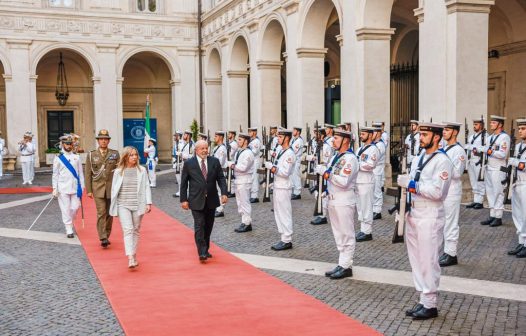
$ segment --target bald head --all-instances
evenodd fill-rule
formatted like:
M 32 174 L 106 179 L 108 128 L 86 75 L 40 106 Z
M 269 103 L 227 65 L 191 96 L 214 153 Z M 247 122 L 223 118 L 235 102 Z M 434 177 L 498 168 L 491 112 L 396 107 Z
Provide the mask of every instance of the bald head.
M 202 140 L 198 140 L 195 145 L 195 149 L 196 153 L 200 158 L 205 159 L 208 155 L 208 144 L 206 141 Z

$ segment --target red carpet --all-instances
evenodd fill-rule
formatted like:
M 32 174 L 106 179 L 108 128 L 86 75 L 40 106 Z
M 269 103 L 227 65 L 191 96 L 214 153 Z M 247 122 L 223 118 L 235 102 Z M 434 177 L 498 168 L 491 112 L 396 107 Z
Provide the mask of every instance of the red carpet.
M 29 187 L 25 188 L 21 187 L 23 188 L 0 188 L 0 194 L 19 194 L 40 193 L 51 193 L 53 189 L 51 188 L 53 187 Z
M 156 208 L 143 219 L 137 259 L 140 265 L 136 270 L 129 270 L 124 252 L 122 233 L 118 220 L 114 222 L 110 249 L 104 250 L 100 247 L 96 233 L 95 205 L 91 199 L 84 199 L 86 227 L 81 229 L 80 220 L 76 221 L 79 238 L 120 323 L 127 335 L 337 335 L 379 335 L 376 331 L 350 318 L 334 309 L 244 262 L 216 246 L 210 247 L 213 258 L 205 264 L 199 263 L 191 230 Z

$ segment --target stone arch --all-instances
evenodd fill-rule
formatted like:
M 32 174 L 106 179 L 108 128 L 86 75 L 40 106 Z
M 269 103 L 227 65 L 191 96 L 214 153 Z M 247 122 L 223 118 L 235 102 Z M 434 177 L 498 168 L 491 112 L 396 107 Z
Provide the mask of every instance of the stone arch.
M 277 13 L 271 13 L 265 20 L 265 21 L 261 27 L 261 32 L 259 38 L 259 60 L 272 61 L 279 61 L 281 57 L 281 48 L 283 40 L 285 44 L 287 43 L 286 24 L 282 16 Z
M 153 47 L 139 47 L 128 50 L 122 54 L 117 62 L 117 76 L 122 77 L 123 70 L 125 65 L 129 59 L 138 54 L 145 52 L 153 54 L 162 59 L 163 59 L 169 70 L 171 76 L 171 80 L 176 81 L 180 80 L 180 69 L 177 60 L 177 56 L 169 53 L 162 49 Z
M 360 27 L 375 28 L 386 28 L 390 27 L 392 9 L 394 0 L 364 0 L 362 11 L 360 17 L 362 21 Z
M 231 38 L 229 51 L 228 70 L 240 71 L 244 71 L 248 70 L 248 61 L 250 57 L 250 50 L 249 39 L 244 31 L 240 31 L 235 35 Z
M 222 61 L 221 56 L 220 49 L 214 46 L 215 47 L 211 48 L 207 54 L 208 55 L 206 65 L 207 63 L 206 72 L 206 78 L 212 78 L 216 79 L 221 77 L 221 65 Z
M 418 48 L 419 34 L 418 30 L 412 29 L 407 29 L 402 32 L 394 43 L 391 60 L 391 64 L 418 62 Z
M 249 40 L 245 31 L 241 30 L 231 38 L 228 55 L 226 76 L 227 86 L 227 99 L 224 110 L 227 122 L 226 127 L 233 125 L 240 125 L 247 128 L 251 122 L 250 97 L 250 80 L 249 71 L 250 51 Z
M 84 48 L 74 44 L 68 43 L 58 43 L 44 46 L 35 50 L 31 58 L 31 66 L 30 70 L 32 75 L 36 75 L 37 67 L 43 57 L 52 51 L 60 49 L 70 50 L 80 55 L 87 63 L 90 67 L 93 76 L 98 76 L 100 72 L 99 64 L 98 64 L 96 55 L 94 54 L 92 50 Z
M 0 63 L 2 64 L 3 68 L 3 75 L 9 76 L 12 74 L 11 71 L 11 66 L 7 52 L 2 48 L 0 48 Z
M 222 106 L 223 102 L 222 63 L 220 49 L 216 46 L 211 47 L 207 53 L 206 68 L 206 73 L 204 81 L 205 87 L 204 97 L 205 101 L 204 120 L 204 126 L 211 131 L 218 130 L 223 128 L 223 113 Z
M 299 46 L 301 48 L 323 48 L 325 38 L 325 34 L 329 20 L 333 11 L 336 10 L 341 27 L 343 24 L 343 14 L 339 2 L 335 0 L 308 0 L 305 5 L 301 18 Z

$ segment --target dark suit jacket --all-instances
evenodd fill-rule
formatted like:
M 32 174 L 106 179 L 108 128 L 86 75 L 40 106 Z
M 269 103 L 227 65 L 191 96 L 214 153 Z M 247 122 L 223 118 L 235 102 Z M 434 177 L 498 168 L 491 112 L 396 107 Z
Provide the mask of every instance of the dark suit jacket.
M 214 209 L 220 205 L 217 189 L 218 184 L 221 191 L 221 195 L 227 195 L 227 188 L 225 178 L 219 160 L 214 157 L 207 157 L 207 180 L 204 179 L 198 159 L 195 156 L 185 161 L 181 175 L 180 198 L 181 203 L 188 201 L 190 209 L 193 210 Z

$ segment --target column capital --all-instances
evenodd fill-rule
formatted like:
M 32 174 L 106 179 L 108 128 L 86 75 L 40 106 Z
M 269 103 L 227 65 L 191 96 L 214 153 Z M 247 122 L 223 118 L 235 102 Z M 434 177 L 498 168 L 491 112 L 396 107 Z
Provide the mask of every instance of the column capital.
M 177 49 L 180 56 L 194 56 L 198 55 L 199 51 L 199 48 L 195 47 L 182 47 Z
M 9 74 L 3 74 L 2 76 L 6 82 L 9 81 L 13 80 L 12 79 L 12 75 L 11 74 L 7 75 Z
M 101 77 L 99 76 L 93 76 L 92 79 L 93 84 L 96 85 L 101 83 Z
M 328 48 L 297 48 L 297 54 L 298 58 L 325 58 L 325 56 L 328 50 Z
M 356 30 L 357 39 L 358 41 L 367 40 L 391 40 L 391 35 L 393 35 L 395 31 L 395 28 L 374 28 L 364 27 Z
M 116 80 L 117 85 L 122 85 L 124 81 L 125 78 L 123 77 L 117 77 Z
M 6 42 L 10 49 L 29 49 L 29 46 L 32 44 L 33 40 L 25 40 L 11 39 L 7 39 Z
M 210 85 L 221 85 L 222 83 L 222 79 L 220 78 L 205 78 L 204 80 L 205 84 Z
M 283 3 L 282 3 L 281 7 L 285 10 L 287 15 L 290 15 L 296 12 L 298 12 L 297 11 L 299 7 L 299 0 L 288 0 Z
M 418 23 L 420 23 L 424 22 L 424 8 L 422 7 L 420 7 L 413 10 L 414 14 L 417 18 Z
M 495 4 L 495 0 L 446 0 L 447 13 L 450 14 L 458 12 L 481 13 L 489 14 L 491 6 Z
M 119 48 L 119 44 L 106 44 L 98 43 L 96 44 L 97 50 L 98 52 L 103 53 L 116 53 L 117 49 Z
M 282 68 L 283 62 L 281 61 L 272 61 L 260 60 L 256 62 L 258 70 L 259 69 L 276 69 L 278 70 Z
M 177 86 L 181 84 L 181 81 L 179 80 L 170 80 L 169 83 L 171 87 Z
M 29 78 L 30 82 L 36 82 L 38 78 L 38 75 L 30 75 Z
M 245 70 L 230 70 L 226 73 L 228 78 L 247 78 L 250 72 Z
M 343 40 L 344 42 L 343 35 L 341 34 L 339 34 L 335 36 L 336 40 L 339 44 L 340 47 L 344 46 L 343 45 Z

